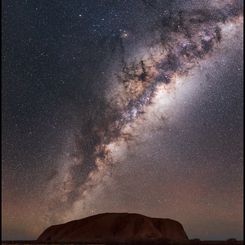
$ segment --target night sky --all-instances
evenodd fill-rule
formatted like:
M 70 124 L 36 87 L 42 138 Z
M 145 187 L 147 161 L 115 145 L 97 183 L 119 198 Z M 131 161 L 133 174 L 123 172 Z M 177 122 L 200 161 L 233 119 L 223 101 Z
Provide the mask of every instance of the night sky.
M 211 239 L 243 238 L 242 228 L 243 220 L 243 148 L 243 30 L 242 1 L 238 0 L 92 0 L 74 0 L 70 1 L 48 0 L 3 0 L 2 5 L 2 134 L 2 215 L 2 225 L 3 239 L 35 239 L 48 226 L 104 212 L 134 212 L 152 217 L 171 218 L 181 222 L 190 238 Z

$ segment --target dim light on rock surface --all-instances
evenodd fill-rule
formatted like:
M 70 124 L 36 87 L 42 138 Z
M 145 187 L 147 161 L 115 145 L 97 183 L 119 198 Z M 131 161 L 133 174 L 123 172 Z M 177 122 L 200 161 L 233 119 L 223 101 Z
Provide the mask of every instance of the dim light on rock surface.
M 51 226 L 44 231 L 36 241 L 43 242 L 63 242 L 102 241 L 116 241 L 120 242 L 131 241 L 166 240 L 171 241 L 184 242 L 189 241 L 183 227 L 179 222 L 170 219 L 152 218 L 138 214 L 120 213 L 105 213 L 88 217 L 80 220 L 76 220 L 63 224 Z

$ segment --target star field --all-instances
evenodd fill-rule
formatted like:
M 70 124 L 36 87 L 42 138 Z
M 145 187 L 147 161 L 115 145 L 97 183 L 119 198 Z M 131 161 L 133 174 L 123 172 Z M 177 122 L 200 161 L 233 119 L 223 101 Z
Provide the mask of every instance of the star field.
M 238 0 L 214 1 L 182 1 L 134 0 L 59 1 L 3 0 L 2 87 L 2 144 L 3 148 L 2 165 L 2 202 L 3 212 L 2 225 L 3 239 L 35 239 L 47 226 L 104 212 L 135 212 L 154 217 L 171 218 L 182 222 L 190 238 L 213 239 L 242 238 L 243 171 L 243 67 L 243 30 L 242 2 Z

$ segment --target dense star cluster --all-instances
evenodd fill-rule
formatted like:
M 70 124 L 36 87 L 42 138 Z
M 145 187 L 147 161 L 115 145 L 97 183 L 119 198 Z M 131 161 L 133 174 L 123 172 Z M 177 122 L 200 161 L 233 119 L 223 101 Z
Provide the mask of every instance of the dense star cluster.
M 207 239 L 235 237 L 241 238 L 242 232 L 242 135 L 242 41 L 243 7 L 241 1 L 144 1 L 75 1 L 71 3 L 38 1 L 16 1 L 5 0 L 3 6 L 3 25 L 4 29 L 3 50 L 3 79 L 3 109 L 3 231 L 6 239 L 35 238 L 44 226 L 102 212 L 136 212 L 151 216 L 168 217 L 180 220 L 187 227 L 189 235 Z M 23 32 L 17 29 L 21 22 L 24 26 Z M 220 228 L 215 231 L 211 224 L 217 224 Z M 38 224 L 33 228 L 32 223 Z M 20 203 L 17 208 L 16 201 Z

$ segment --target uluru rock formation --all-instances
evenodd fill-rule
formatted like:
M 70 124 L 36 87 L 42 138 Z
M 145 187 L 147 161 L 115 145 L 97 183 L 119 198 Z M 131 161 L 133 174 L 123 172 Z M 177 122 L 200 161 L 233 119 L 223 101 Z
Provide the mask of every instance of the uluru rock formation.
M 182 225 L 178 222 L 170 219 L 152 218 L 138 214 L 122 213 L 105 213 L 88 217 L 80 220 L 76 220 L 63 224 L 52 226 L 48 228 L 39 236 L 38 241 L 43 242 L 65 242 L 67 241 L 71 242 L 88 241 L 119 241 L 160 240 L 187 241 L 188 239 Z

